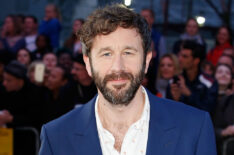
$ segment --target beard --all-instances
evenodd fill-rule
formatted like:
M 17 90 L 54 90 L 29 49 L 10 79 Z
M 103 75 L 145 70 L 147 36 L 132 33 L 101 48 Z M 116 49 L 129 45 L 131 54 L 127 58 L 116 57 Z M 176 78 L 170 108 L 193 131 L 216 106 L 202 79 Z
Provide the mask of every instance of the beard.
M 104 78 L 101 78 L 97 72 L 94 69 L 91 62 L 91 68 L 92 76 L 97 87 L 100 91 L 106 100 L 110 103 L 114 105 L 123 105 L 127 106 L 133 98 L 134 98 L 137 91 L 142 82 L 144 77 L 145 63 L 146 62 L 144 62 L 141 69 L 140 69 L 138 73 L 134 75 L 130 73 L 123 71 L 118 72 L 114 72 L 105 76 Z M 130 82 L 130 84 L 126 83 L 123 84 L 113 85 L 113 89 L 107 87 L 107 84 L 109 81 L 118 80 L 118 79 L 131 81 Z

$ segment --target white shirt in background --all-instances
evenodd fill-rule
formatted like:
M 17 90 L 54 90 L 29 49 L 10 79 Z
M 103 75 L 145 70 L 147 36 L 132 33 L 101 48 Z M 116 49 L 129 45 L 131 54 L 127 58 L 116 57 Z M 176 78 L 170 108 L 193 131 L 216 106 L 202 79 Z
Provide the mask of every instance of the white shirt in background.
M 36 50 L 36 42 L 37 34 L 34 35 L 26 36 L 25 35 L 26 47 L 30 52 L 32 52 Z

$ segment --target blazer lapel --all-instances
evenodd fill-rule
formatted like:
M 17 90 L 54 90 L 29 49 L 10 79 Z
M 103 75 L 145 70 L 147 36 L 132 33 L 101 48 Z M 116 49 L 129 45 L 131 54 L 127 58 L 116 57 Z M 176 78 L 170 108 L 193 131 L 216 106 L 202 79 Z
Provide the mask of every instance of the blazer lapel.
M 147 155 L 170 155 L 174 154 L 174 151 L 176 147 L 176 145 L 180 135 L 178 129 L 175 124 L 175 123 L 171 117 L 170 113 L 166 107 L 165 102 L 164 104 L 165 101 L 154 96 L 150 93 L 148 92 L 149 99 L 150 103 L 150 115 L 149 130 L 147 148 Z
M 81 110 L 81 112 L 79 116 L 76 116 L 80 118 L 78 118 L 76 123 L 75 132 L 73 138 L 73 144 L 75 149 L 76 154 L 87 155 L 91 155 L 93 154 L 98 155 L 102 155 L 102 153 L 99 139 L 97 129 L 95 114 L 94 105 L 95 105 L 96 97 L 95 98 L 85 105 L 84 106 Z

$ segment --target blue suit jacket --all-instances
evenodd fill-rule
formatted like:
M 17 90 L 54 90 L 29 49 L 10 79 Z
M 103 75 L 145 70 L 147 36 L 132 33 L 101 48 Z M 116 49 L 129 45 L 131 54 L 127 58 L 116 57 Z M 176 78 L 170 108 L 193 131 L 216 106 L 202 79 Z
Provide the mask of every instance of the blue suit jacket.
M 208 113 L 204 112 L 183 104 L 169 100 L 158 98 L 148 92 L 150 104 L 150 117 L 148 138 L 146 155 L 216 155 L 216 151 L 214 134 L 212 124 Z M 96 97 L 82 107 L 75 109 L 61 117 L 47 124 L 42 127 L 40 155 L 101 155 L 102 153 L 97 130 L 95 115 L 95 110 L 94 106 Z

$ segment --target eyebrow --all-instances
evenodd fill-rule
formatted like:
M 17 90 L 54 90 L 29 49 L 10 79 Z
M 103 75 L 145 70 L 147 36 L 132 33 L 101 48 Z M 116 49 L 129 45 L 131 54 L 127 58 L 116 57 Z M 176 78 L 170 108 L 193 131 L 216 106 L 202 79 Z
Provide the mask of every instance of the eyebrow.
M 123 48 L 124 50 L 127 49 L 134 50 L 135 52 L 139 52 L 138 51 L 135 47 L 131 46 L 126 46 Z
M 111 49 L 112 48 L 108 46 L 108 47 L 101 48 L 98 52 L 98 54 L 102 53 L 104 51 L 114 51 Z
M 109 46 L 101 48 L 98 52 L 98 54 L 102 53 L 104 51 L 113 51 L 113 49 Z M 124 46 L 124 49 L 123 47 L 122 51 L 127 49 L 132 50 L 136 52 L 138 52 L 138 51 L 135 47 L 131 46 Z

